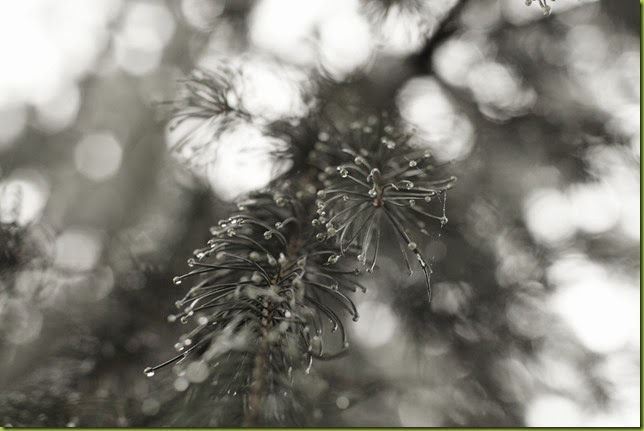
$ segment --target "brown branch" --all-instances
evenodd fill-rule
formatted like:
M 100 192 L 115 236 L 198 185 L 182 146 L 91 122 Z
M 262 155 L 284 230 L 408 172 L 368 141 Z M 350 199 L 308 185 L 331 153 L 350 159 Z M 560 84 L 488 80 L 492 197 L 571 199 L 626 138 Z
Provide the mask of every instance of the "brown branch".
M 432 74 L 431 58 L 438 47 L 453 35 L 458 29 L 458 20 L 463 10 L 467 4 L 469 0 L 459 0 L 445 15 L 441 20 L 439 24 L 431 36 L 427 40 L 424 46 L 418 53 L 412 56 L 408 60 L 417 75 Z
M 270 300 L 266 298 L 263 302 L 260 324 L 260 332 L 258 349 L 256 353 L 253 369 L 251 373 L 251 377 L 250 392 L 248 398 L 248 407 L 245 411 L 241 426 L 248 427 L 252 427 L 257 426 L 257 421 L 262 404 L 262 392 L 265 384 L 266 374 L 267 358 L 270 352 L 270 345 L 269 336 L 273 323 L 271 317 L 274 307 Z

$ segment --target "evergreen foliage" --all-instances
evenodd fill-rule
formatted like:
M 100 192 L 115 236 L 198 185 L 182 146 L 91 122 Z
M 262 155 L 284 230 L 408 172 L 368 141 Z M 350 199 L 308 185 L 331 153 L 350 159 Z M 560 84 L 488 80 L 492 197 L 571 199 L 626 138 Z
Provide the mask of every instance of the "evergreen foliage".
M 300 41 L 311 58 L 294 59 L 259 40 L 255 31 L 277 6 L 268 1 L 187 1 L 156 4 L 125 2 L 113 28 L 139 25 L 173 41 L 159 50 L 160 66 L 142 75 L 114 68 L 111 61 L 143 64 L 151 58 L 121 58 L 126 31 L 119 33 L 102 64 L 79 85 L 84 107 L 70 130 L 49 136 L 29 117 L 23 145 L 0 149 L 2 168 L 18 166 L 12 178 L 0 177 L 0 348 L 0 426 L 519 426 L 548 422 L 541 412 L 564 405 L 578 423 L 608 423 L 629 406 L 637 354 L 632 337 L 615 333 L 618 342 L 598 344 L 557 308 L 573 288 L 601 289 L 603 276 L 617 295 L 602 295 L 602 307 L 625 311 L 616 322 L 604 321 L 604 328 L 626 328 L 633 310 L 618 302 L 639 274 L 639 235 L 629 231 L 629 202 L 614 202 L 617 191 L 631 197 L 640 154 L 628 146 L 629 113 L 610 112 L 630 100 L 607 82 L 601 101 L 583 94 L 605 76 L 621 77 L 614 87 L 634 89 L 626 74 L 600 71 L 596 66 L 619 55 L 581 43 L 605 35 L 611 48 L 632 49 L 632 34 L 615 28 L 597 9 L 622 17 L 625 9 L 611 1 L 561 5 L 561 16 L 543 17 L 530 1 L 497 2 L 382 0 L 337 3 L 337 11 L 295 11 L 311 31 Z M 99 181 L 82 170 L 78 151 L 59 151 L 101 127 L 112 131 L 123 159 L 114 176 Z M 233 170 L 259 155 L 273 173 L 266 185 L 230 199 L 215 184 Z M 335 51 L 346 54 L 329 29 L 350 25 L 374 37 L 360 66 L 344 69 L 333 63 Z M 26 218 L 20 203 L 41 186 L 51 198 L 42 214 Z M 154 24 L 146 28 L 133 11 L 151 6 Z M 553 3 L 537 0 L 545 16 Z M 598 301 L 588 300 L 595 317 Z M 0 125 L 6 117 L 0 99 Z M 584 218 L 584 210 L 601 216 Z

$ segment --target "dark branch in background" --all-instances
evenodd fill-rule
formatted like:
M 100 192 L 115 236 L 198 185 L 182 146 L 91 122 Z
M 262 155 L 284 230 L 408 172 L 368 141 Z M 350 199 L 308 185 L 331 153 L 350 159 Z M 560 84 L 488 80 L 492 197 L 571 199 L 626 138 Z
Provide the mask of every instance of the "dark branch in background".
M 429 37 L 421 50 L 407 59 L 407 63 L 412 66 L 409 68 L 413 71 L 413 75 L 428 74 L 433 74 L 431 59 L 439 46 L 454 35 L 459 29 L 459 20 L 461 12 L 464 10 L 469 0 L 459 0 L 449 11 L 437 27 L 432 35 Z
M 383 79 L 374 78 L 372 73 L 360 78 L 356 77 L 350 84 L 354 88 L 349 89 L 349 83 L 336 85 L 336 89 L 330 88 L 331 93 L 346 89 L 351 92 L 359 92 L 363 103 L 379 109 L 388 109 L 403 84 L 414 76 L 432 74 L 430 57 L 440 45 L 458 31 L 460 14 L 467 4 L 469 0 L 459 0 L 440 20 L 433 32 L 427 37 L 423 46 L 419 51 L 403 59 L 396 59 L 394 63 L 396 70 L 395 74 L 384 72 Z M 383 20 L 394 6 L 406 8 L 407 13 L 427 13 L 422 9 L 427 6 L 425 0 L 376 0 L 363 2 L 363 12 L 366 16 L 376 26 Z M 416 4 L 416 7 L 410 7 L 411 4 Z

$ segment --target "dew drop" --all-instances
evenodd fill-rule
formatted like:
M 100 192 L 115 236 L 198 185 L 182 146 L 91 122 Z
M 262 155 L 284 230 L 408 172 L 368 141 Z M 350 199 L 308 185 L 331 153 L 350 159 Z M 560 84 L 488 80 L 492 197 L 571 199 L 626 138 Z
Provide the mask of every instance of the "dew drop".
M 278 207 L 282 207 L 286 204 L 286 200 L 282 197 L 277 197 L 275 200 L 275 202 Z
M 209 321 L 207 317 L 203 316 L 200 316 L 198 320 L 198 324 L 203 326 L 208 324 Z
M 265 231 L 263 235 L 266 240 L 270 240 L 271 239 L 273 235 L 271 231 Z
M 173 278 L 173 282 L 175 285 L 179 285 L 183 282 L 182 281 L 181 277 L 177 276 Z
M 319 190 L 317 193 L 317 197 L 321 199 L 325 199 L 327 195 L 326 191 L 324 190 Z
M 365 163 L 364 157 L 358 156 L 356 158 L 355 156 L 354 162 L 356 165 L 360 165 Z
M 375 189 L 371 189 L 368 191 L 368 195 L 373 198 L 375 198 L 377 195 L 377 191 Z
M 278 259 L 278 261 L 281 265 L 285 265 L 287 263 L 287 259 L 285 255 L 282 253 L 280 253 L 280 255 Z
M 319 241 L 323 241 L 325 238 L 325 234 L 321 233 L 317 233 L 319 234 L 316 234 L 316 239 Z
M 330 286 L 333 291 L 337 291 L 339 287 L 338 283 L 336 283 L 338 282 L 334 283 Z
M 359 320 L 359 315 L 355 315 L 353 318 L 354 323 L 355 322 L 358 322 Z
M 410 199 L 408 203 L 409 203 L 409 206 L 414 206 L 416 205 L 416 201 L 414 199 Z
M 367 264 L 366 263 L 366 256 L 362 254 L 359 254 L 357 257 L 358 261 L 363 265 Z
M 180 300 L 176 300 L 178 301 L 175 301 L 175 305 L 177 308 L 181 308 L 183 304 L 184 303 Z
M 332 255 L 328 258 L 327 262 L 331 264 L 335 264 L 338 261 L 339 257 L 338 255 Z
M 347 169 L 341 169 L 340 172 L 341 177 L 343 178 L 347 178 L 349 173 Z
M 155 375 L 155 370 L 150 367 L 148 367 L 144 369 L 144 373 L 147 377 L 151 377 Z
M 347 195 L 343 195 L 342 197 L 343 201 L 347 201 L 349 200 L 349 196 Z
M 345 341 L 343 344 L 343 348 L 345 348 L 345 349 L 349 347 L 349 345 L 350 345 L 348 341 Z
M 312 225 L 312 226 L 316 227 L 320 225 L 320 221 L 317 219 L 313 219 L 311 223 Z
M 336 235 L 337 232 L 336 229 L 332 226 L 328 228 L 327 231 L 328 236 L 331 237 L 335 235 Z
M 318 135 L 318 140 L 324 142 L 328 141 L 329 137 L 329 134 L 325 132 L 320 132 Z
M 415 167 L 417 166 L 417 162 L 415 160 L 411 160 L 409 163 L 410 168 L 411 167 Z
M 441 222 L 441 227 L 442 227 L 448 222 L 448 218 L 445 216 L 444 215 L 441 219 L 440 224 Z
M 275 225 L 274 225 L 277 230 L 280 230 L 283 226 L 284 225 L 280 222 L 276 222 Z
M 432 201 L 432 197 L 428 195 L 424 197 L 424 201 L 426 202 L 430 202 Z
M 277 261 L 272 255 L 268 254 L 267 257 L 267 263 L 272 266 L 276 266 L 277 265 Z
M 172 315 L 172 314 L 167 316 L 167 321 L 171 323 L 175 322 L 177 317 L 175 317 L 177 316 L 176 315 Z
M 176 343 L 174 346 L 175 350 L 178 350 L 176 351 L 181 352 L 184 348 L 184 346 L 180 343 Z
M 406 184 L 406 188 L 409 190 L 411 190 L 414 186 L 413 182 L 409 182 Z
M 341 396 L 336 399 L 336 405 L 339 409 L 343 410 L 348 408 L 350 405 L 350 400 L 345 396 Z
M 194 258 L 189 258 L 191 259 L 188 259 L 187 263 L 189 267 L 194 267 L 194 266 L 196 262 Z
M 249 253 L 249 258 L 254 261 L 260 260 L 261 256 L 258 252 L 254 251 L 253 251 Z
M 407 246 L 409 250 L 416 250 L 417 246 L 418 245 L 414 242 L 409 242 Z
M 186 324 L 188 321 L 188 316 L 182 316 L 180 320 L 182 324 Z

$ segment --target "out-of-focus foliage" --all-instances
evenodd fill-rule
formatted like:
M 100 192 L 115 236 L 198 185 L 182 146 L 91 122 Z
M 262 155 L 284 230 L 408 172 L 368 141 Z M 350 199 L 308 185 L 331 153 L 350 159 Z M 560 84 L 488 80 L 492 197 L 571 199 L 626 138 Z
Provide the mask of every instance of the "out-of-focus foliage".
M 432 268 L 433 301 L 428 306 L 422 270 L 409 277 L 394 254 L 379 259 L 377 275 L 362 278 L 369 291 L 354 297 L 362 319 L 347 326 L 351 343 L 347 357 L 315 364 L 315 376 L 295 382 L 316 407 L 306 410 L 306 423 L 322 426 L 637 426 L 640 412 L 640 291 L 640 93 L 638 4 L 634 1 L 549 0 L 550 16 L 520 0 L 436 1 L 263 0 L 259 1 L 183 0 L 179 2 L 11 0 L 0 4 L 0 346 L 0 425 L 57 426 L 225 425 L 226 411 L 216 412 L 202 399 L 186 397 L 192 384 L 207 385 L 196 365 L 143 376 L 144 367 L 170 356 L 181 331 L 165 319 L 184 292 L 172 284 L 173 277 L 184 272 L 185 258 L 208 237 L 208 226 L 231 213 L 230 201 L 282 174 L 319 140 L 306 125 L 329 102 L 354 94 L 374 111 L 397 108 L 405 124 L 416 132 L 410 144 L 427 151 L 458 179 L 447 204 L 449 223 L 415 244 Z M 184 82 L 195 70 L 220 71 L 223 64 L 235 72 L 218 95 L 231 108 L 224 124 L 213 122 L 210 105 L 172 129 L 161 124 L 171 110 L 182 110 Z M 398 250 L 392 232 L 382 236 L 380 248 Z M 209 82 L 188 88 L 197 93 L 217 89 Z

